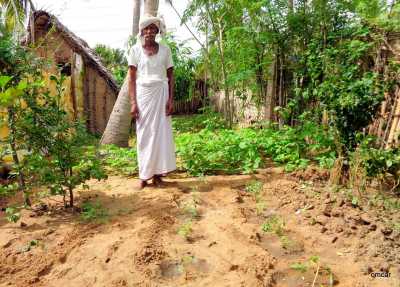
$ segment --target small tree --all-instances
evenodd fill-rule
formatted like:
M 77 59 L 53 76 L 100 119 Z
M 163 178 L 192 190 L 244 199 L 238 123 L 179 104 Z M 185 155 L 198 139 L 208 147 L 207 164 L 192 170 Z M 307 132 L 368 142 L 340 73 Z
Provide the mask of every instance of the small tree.
M 27 171 L 35 181 L 48 188 L 51 194 L 63 194 L 64 206 L 67 207 L 66 196 L 69 195 L 69 207 L 73 207 L 74 203 L 74 197 L 73 190 L 78 186 L 84 183 L 91 178 L 95 178 L 99 180 L 107 177 L 96 154 L 97 147 L 93 145 L 93 137 L 89 135 L 83 122 L 75 121 L 66 113 L 61 104 L 61 98 L 64 91 L 63 83 L 65 79 L 64 76 L 57 77 L 53 75 L 51 79 L 56 85 L 56 95 L 52 95 L 47 91 L 40 94 L 34 101 L 32 97 L 28 98 L 28 107 L 23 111 L 19 127 L 21 139 L 28 144 L 32 151 L 26 158 L 26 167 Z

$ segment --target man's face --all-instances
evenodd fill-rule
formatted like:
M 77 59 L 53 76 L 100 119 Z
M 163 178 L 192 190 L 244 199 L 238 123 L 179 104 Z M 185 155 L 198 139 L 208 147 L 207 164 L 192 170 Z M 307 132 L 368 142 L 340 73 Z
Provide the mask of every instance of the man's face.
M 145 27 L 142 31 L 142 35 L 143 35 L 145 40 L 154 40 L 158 32 L 158 27 L 154 24 L 150 24 L 149 26 Z

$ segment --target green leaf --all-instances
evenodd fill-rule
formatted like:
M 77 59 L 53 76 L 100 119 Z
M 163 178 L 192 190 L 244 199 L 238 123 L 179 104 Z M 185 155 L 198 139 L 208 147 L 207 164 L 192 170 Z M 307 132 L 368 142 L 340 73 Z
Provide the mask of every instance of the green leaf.
M 0 88 L 2 88 L 3 89 L 12 78 L 12 77 L 5 75 L 4 76 L 0 76 Z
M 17 89 L 21 91 L 25 90 L 28 86 L 28 84 L 26 80 L 21 80 L 23 81 L 20 81 L 17 87 Z
M 50 80 L 55 82 L 58 83 L 58 79 L 55 75 L 51 75 L 50 78 Z
M 247 146 L 248 145 L 244 142 L 240 142 L 239 146 L 241 149 L 245 149 Z

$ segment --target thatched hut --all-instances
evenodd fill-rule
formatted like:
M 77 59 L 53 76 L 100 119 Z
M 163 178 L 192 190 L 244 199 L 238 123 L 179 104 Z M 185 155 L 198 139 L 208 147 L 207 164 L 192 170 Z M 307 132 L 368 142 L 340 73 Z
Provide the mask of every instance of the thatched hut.
M 49 59 L 51 63 L 45 73 L 48 77 L 61 69 L 61 73 L 66 76 L 65 85 L 64 103 L 68 112 L 76 118 L 81 117 L 86 119 L 88 130 L 93 133 L 102 134 L 106 126 L 109 117 L 119 92 L 119 88 L 113 77 L 102 64 L 100 60 L 95 54 L 85 41 L 78 37 L 60 22 L 56 17 L 45 11 L 36 11 L 33 15 L 33 24 L 29 25 L 29 32 L 28 41 L 35 44 L 38 56 Z M 50 85 L 50 90 L 55 87 Z
M 396 146 L 396 147 L 400 146 L 400 75 L 397 75 L 396 83 L 392 93 L 385 93 L 385 98 L 381 105 L 380 109 L 374 121 L 369 128 L 369 134 L 377 136 L 381 142 L 381 147 L 385 148 Z M 388 64 L 389 57 L 394 63 L 400 64 L 400 33 L 392 33 L 387 34 L 387 39 L 378 54 L 381 56 L 381 69 L 383 72 Z

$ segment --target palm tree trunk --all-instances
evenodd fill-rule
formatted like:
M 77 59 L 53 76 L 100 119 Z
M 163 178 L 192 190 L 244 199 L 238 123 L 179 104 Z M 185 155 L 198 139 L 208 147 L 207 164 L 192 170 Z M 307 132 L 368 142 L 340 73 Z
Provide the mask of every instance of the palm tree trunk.
M 121 89 L 118 96 L 117 100 L 114 105 L 113 111 L 110 115 L 108 122 L 100 142 L 102 144 L 114 144 L 121 147 L 128 147 L 129 131 L 131 122 L 130 109 L 131 106 L 128 89 L 128 82 L 129 76 L 127 76 Z M 144 0 L 144 12 L 151 15 L 156 16 L 157 14 L 159 2 L 158 0 Z M 139 24 L 138 23 L 138 19 L 137 14 L 134 13 L 133 24 L 133 33 L 135 30 L 135 23 Z M 135 2 L 140 2 L 140 0 L 134 0 L 135 12 L 138 4 Z M 139 30 L 137 24 L 137 32 Z
M 144 14 L 147 14 L 153 16 L 157 16 L 158 9 L 159 5 L 159 0 L 144 0 Z
M 132 32 L 132 36 L 135 37 L 139 32 L 139 28 L 140 12 L 141 4 L 140 0 L 133 0 L 133 21 Z
M 129 74 L 128 74 L 119 93 L 112 112 L 109 119 L 106 127 L 100 142 L 102 144 L 114 144 L 121 147 L 128 147 L 128 142 L 130 125 L 131 121 L 130 110 L 130 106 L 131 106 L 128 89 L 128 84 Z

